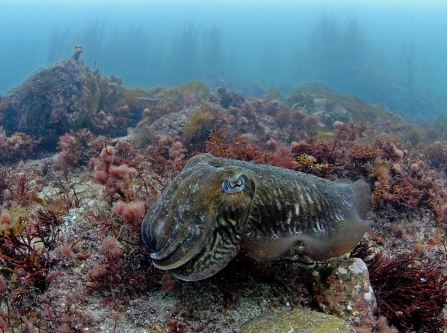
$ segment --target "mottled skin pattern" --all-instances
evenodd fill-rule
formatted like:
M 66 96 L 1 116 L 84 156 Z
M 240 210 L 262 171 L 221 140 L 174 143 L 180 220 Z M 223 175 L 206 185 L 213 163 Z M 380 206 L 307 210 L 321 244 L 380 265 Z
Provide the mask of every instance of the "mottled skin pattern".
M 182 171 L 173 181 L 160 199 L 148 212 L 142 224 L 142 239 L 153 252 L 151 256 L 156 267 L 171 271 L 173 275 L 180 279 L 191 281 L 204 279 L 215 274 L 226 266 L 230 260 L 236 256 L 242 246 L 254 257 L 260 260 L 276 259 L 297 243 L 303 243 L 310 257 L 318 261 L 342 255 L 350 251 L 359 241 L 369 224 L 364 218 L 370 207 L 370 190 L 366 183 L 360 180 L 352 184 L 339 184 L 310 175 L 281 168 L 228 159 L 217 158 L 209 154 L 201 154 L 189 160 Z

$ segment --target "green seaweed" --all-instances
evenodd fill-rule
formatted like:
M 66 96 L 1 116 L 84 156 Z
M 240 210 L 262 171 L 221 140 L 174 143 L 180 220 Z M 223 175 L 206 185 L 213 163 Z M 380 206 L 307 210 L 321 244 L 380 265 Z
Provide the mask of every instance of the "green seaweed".
M 431 138 L 433 139 L 444 139 L 446 138 L 447 130 L 447 115 L 441 114 L 436 120 L 433 124 L 433 126 L 436 131 L 437 138 Z
M 189 114 L 189 119 L 188 123 L 184 127 L 185 131 L 193 138 L 206 138 L 208 134 L 209 130 L 210 124 L 213 118 L 211 115 L 200 110 L 196 110 Z
M 281 97 L 281 93 L 279 89 L 277 88 L 272 88 L 268 94 L 268 98 L 273 99 L 279 99 Z
M 173 88 L 167 89 L 158 87 L 150 92 L 159 99 L 164 100 L 169 103 L 177 104 L 180 103 L 185 93 L 189 93 L 195 95 L 198 102 L 199 102 L 207 98 L 211 90 L 202 82 L 197 80 L 193 80 L 193 81 Z
M 406 137 L 409 142 L 414 146 L 424 141 L 427 136 L 427 130 L 420 126 L 410 126 L 406 131 Z
M 194 80 L 189 83 L 185 84 L 173 89 L 176 90 L 176 89 L 183 93 L 187 91 L 195 95 L 201 100 L 207 97 L 210 91 L 210 90 L 205 84 L 200 81 L 196 80 Z
M 333 140 L 334 136 L 334 134 L 332 131 L 322 128 L 320 130 L 319 128 L 316 132 L 315 138 L 318 140 Z

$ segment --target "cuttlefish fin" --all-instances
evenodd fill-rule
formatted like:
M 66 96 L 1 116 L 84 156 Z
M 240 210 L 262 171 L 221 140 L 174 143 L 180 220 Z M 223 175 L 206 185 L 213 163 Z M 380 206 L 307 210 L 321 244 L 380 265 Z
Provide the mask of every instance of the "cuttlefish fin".
M 310 257 L 315 260 L 323 260 L 343 255 L 349 252 L 355 247 L 362 237 L 371 223 L 365 219 L 371 205 L 370 192 L 369 185 L 362 180 L 359 180 L 354 183 L 346 186 L 351 186 L 354 193 L 354 206 L 350 215 L 344 221 L 340 222 L 338 231 L 330 237 L 316 237 L 312 235 L 302 235 L 296 239 L 304 244 L 307 252 Z
M 329 239 L 324 239 L 308 236 L 301 236 L 296 240 L 304 244 L 306 253 L 314 260 L 323 260 L 344 255 L 353 249 L 357 244 L 365 232 L 369 225 L 369 221 L 362 220 L 357 217 L 348 220 L 339 230 L 339 232 Z

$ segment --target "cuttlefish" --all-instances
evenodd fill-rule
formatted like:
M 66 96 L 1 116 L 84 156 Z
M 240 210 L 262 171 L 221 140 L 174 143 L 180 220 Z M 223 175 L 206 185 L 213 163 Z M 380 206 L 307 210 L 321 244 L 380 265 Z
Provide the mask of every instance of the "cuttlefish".
M 303 244 L 309 257 L 314 260 L 323 260 L 346 254 L 357 244 L 370 223 L 364 219 L 370 208 L 370 188 L 363 180 L 345 184 L 337 183 L 311 175 L 278 167 L 216 157 L 210 154 L 200 154 L 190 159 L 182 170 L 171 183 L 162 196 L 147 213 L 142 224 L 142 239 L 150 249 L 153 263 L 159 269 L 170 270 L 173 275 L 181 280 L 194 281 L 207 278 L 219 272 L 244 248 L 250 255 L 259 260 L 270 260 L 278 258 L 297 244 Z

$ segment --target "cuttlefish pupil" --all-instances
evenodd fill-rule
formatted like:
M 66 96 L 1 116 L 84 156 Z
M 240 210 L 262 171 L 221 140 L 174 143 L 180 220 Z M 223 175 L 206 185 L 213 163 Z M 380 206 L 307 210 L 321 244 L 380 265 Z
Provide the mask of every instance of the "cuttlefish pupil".
M 222 188 L 224 192 L 229 193 L 236 193 L 244 190 L 246 185 L 246 176 L 242 174 L 239 178 L 235 179 L 225 179 L 223 183 L 222 184 Z
M 204 279 L 219 272 L 244 248 L 250 255 L 259 260 L 270 260 L 278 258 L 297 244 L 303 244 L 310 258 L 317 260 L 323 260 L 342 255 L 350 251 L 358 242 L 370 223 L 364 219 L 370 207 L 370 188 L 362 179 L 350 184 L 336 183 L 310 175 L 281 168 L 229 159 L 217 158 L 210 154 L 200 154 L 190 159 L 183 169 L 168 187 L 163 195 L 148 212 L 142 223 L 142 239 L 152 252 L 153 265 L 163 270 L 170 270 L 173 275 L 182 280 L 193 281 Z

